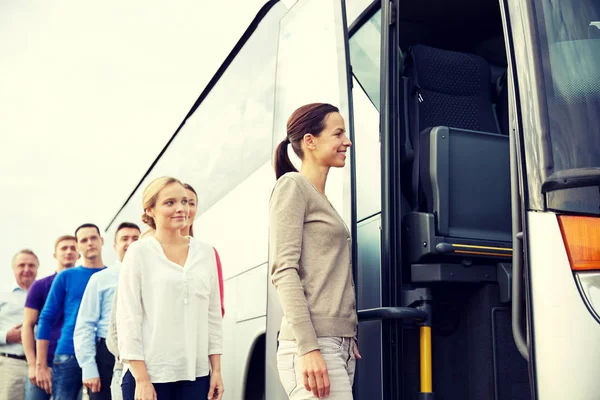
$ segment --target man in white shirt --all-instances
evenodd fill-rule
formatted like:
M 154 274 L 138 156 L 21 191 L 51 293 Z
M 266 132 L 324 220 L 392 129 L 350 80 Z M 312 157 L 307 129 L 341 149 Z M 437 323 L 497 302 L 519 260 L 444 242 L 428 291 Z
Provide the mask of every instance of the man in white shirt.
M 28 371 L 26 359 L 23 347 L 21 343 L 21 328 L 23 321 L 23 312 L 28 290 L 36 279 L 39 265 L 39 260 L 33 251 L 24 248 L 13 257 L 12 266 L 16 282 L 11 291 L 0 294 L 0 400 L 22 400 L 25 396 L 25 381 Z

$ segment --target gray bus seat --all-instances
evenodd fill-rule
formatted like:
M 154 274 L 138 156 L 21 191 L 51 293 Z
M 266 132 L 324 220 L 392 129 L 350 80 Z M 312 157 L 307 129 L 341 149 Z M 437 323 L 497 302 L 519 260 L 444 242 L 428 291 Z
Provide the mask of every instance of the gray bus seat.
M 511 229 L 510 182 L 508 172 L 510 167 L 508 137 L 504 135 L 465 130 L 439 126 L 424 130 L 421 135 L 420 152 L 421 185 L 426 201 L 426 208 L 409 214 L 405 220 L 405 224 L 415 242 L 411 247 L 411 260 L 414 262 L 434 259 L 436 255 L 459 255 L 467 258 L 472 256 L 482 258 L 510 256 Z
M 404 228 L 409 237 L 409 258 L 414 270 L 424 264 L 462 263 L 493 259 L 504 261 L 511 255 L 510 182 L 508 137 L 500 134 L 490 90 L 490 68 L 487 62 L 479 56 L 435 49 L 427 46 L 415 45 L 404 58 L 403 75 L 408 82 L 407 117 L 414 156 L 412 173 L 413 211 L 404 217 Z

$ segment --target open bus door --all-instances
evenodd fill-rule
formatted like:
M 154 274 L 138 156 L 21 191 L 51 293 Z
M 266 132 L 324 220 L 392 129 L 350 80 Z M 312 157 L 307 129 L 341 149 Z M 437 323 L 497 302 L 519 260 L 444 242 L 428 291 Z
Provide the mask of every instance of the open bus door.
M 383 307 L 417 308 L 426 312 L 426 320 L 416 324 L 389 323 L 382 325 L 382 398 L 398 398 L 529 399 L 531 395 L 527 365 L 514 342 L 512 332 L 513 320 L 521 321 L 522 312 L 513 317 L 513 310 L 521 311 L 522 297 L 513 293 L 513 240 L 520 240 L 521 235 L 512 235 L 511 209 L 520 217 L 519 208 L 511 204 L 511 193 L 518 194 L 518 181 L 511 181 L 511 171 L 516 172 L 516 154 L 511 167 L 511 145 L 515 142 L 505 127 L 506 109 L 515 105 L 506 96 L 508 85 L 503 83 L 508 73 L 500 7 L 498 2 L 459 0 L 451 2 L 404 2 L 383 0 L 381 6 L 380 126 L 381 130 L 381 297 Z M 359 373 L 357 390 L 362 390 Z M 359 265 L 361 243 L 359 230 Z M 524 323 L 516 328 L 522 333 Z
M 386 188 L 391 179 L 384 175 L 370 176 L 369 180 L 356 181 L 356 154 L 352 147 L 349 168 L 329 171 L 327 196 L 352 230 L 354 271 L 357 288 L 357 305 L 359 320 L 359 345 L 365 357 L 357 363 L 355 391 L 357 398 L 397 398 L 402 377 L 399 355 L 391 347 L 398 347 L 399 323 L 403 320 L 425 320 L 427 312 L 413 308 L 401 308 L 396 295 L 396 281 L 388 281 L 387 272 L 397 270 L 393 265 L 385 265 L 390 258 L 380 262 L 380 250 L 393 247 L 381 247 L 381 237 L 390 242 L 388 234 L 380 235 L 380 212 L 375 212 L 374 218 L 357 221 L 357 191 L 372 191 L 374 181 L 381 181 L 382 187 Z M 354 141 L 353 90 L 349 54 L 348 28 L 344 0 L 303 0 L 294 4 L 281 21 L 280 27 L 276 74 L 273 149 L 285 136 L 286 119 L 298 106 L 311 102 L 328 102 L 339 107 L 351 139 Z M 275 289 L 269 284 L 266 348 L 266 399 L 286 398 L 278 378 L 276 359 L 277 339 L 282 314 Z M 379 138 L 379 120 L 376 116 L 373 124 L 366 128 L 371 137 Z M 391 17 L 392 7 L 386 4 L 385 18 Z M 394 100 L 386 98 L 384 104 L 391 104 Z M 387 281 L 385 290 L 381 285 L 383 280 Z M 388 212 L 393 213 L 396 207 L 391 206 Z M 386 112 L 381 118 L 390 117 Z M 389 167 L 382 171 L 393 171 Z
M 354 151 L 356 168 L 353 180 L 357 212 L 356 229 L 357 233 L 356 248 L 357 301 L 359 318 L 359 344 L 364 357 L 358 362 L 355 389 L 355 398 L 393 399 L 404 398 L 404 375 L 407 371 L 422 378 L 418 390 L 412 394 L 411 398 L 418 394 L 421 399 L 433 398 L 431 387 L 431 342 L 428 329 L 429 304 L 427 289 L 402 290 L 401 208 L 398 121 L 398 32 L 396 27 L 397 5 L 395 1 L 383 0 L 372 4 L 350 29 L 350 41 L 351 63 L 357 67 L 354 76 L 356 83 L 353 90 L 355 131 Z M 403 326 L 420 324 L 421 342 L 413 337 L 412 346 L 420 349 L 420 356 L 416 363 L 409 366 L 403 364 Z M 361 58 L 380 60 L 374 66 L 379 68 L 378 87 L 368 87 L 365 76 L 369 74 L 363 66 Z M 379 112 L 377 124 L 373 120 L 371 109 Z M 380 39 L 378 44 L 365 42 L 368 37 Z M 372 108 L 364 99 L 369 96 Z M 377 149 L 379 154 L 375 155 L 371 149 Z M 373 168 L 374 161 L 380 165 Z M 372 196 L 380 196 L 376 201 Z

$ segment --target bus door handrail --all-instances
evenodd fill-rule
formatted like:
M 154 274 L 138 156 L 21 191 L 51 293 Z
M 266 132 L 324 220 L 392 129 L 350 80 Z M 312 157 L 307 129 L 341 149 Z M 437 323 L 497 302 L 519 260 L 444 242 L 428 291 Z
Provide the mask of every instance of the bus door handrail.
M 510 147 L 510 154 L 511 198 L 513 244 L 512 265 L 512 332 L 515 343 L 518 350 L 525 360 L 529 361 L 529 354 L 528 347 L 523 328 L 523 280 L 523 237 L 521 215 L 521 205 L 519 193 L 519 182 L 515 133 L 514 131 L 509 135 Z
M 375 308 L 361 310 L 357 310 L 358 318 L 360 322 L 376 320 L 411 320 L 415 322 L 422 322 L 428 320 L 428 314 L 426 311 L 410 307 L 381 307 Z

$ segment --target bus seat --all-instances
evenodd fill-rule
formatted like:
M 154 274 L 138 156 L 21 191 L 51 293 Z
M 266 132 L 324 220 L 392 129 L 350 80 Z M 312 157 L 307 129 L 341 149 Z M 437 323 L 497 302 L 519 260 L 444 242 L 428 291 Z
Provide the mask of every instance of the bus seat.
M 471 238 L 492 241 L 511 241 L 511 233 L 510 182 L 508 172 L 510 167 L 508 137 L 503 135 L 458 129 L 438 126 L 423 132 L 421 147 L 421 182 L 427 202 L 427 210 L 437 215 L 437 233 L 444 236 L 467 239 Z
M 413 212 L 404 218 L 404 226 L 409 235 L 409 257 L 411 264 L 438 262 L 453 262 L 448 257 L 458 256 L 462 259 L 506 258 L 510 256 L 511 228 L 509 150 L 508 137 L 500 134 L 495 114 L 490 87 L 490 66 L 484 59 L 475 55 L 436 49 L 421 44 L 412 47 L 405 57 L 403 65 L 403 74 L 409 81 L 407 116 L 412 146 L 414 151 L 412 177 Z
M 457 128 L 486 132 L 497 133 L 497 127 L 494 114 L 490 88 L 490 67 L 486 60 L 476 55 L 437 49 L 423 45 L 414 45 L 404 57 L 404 66 L 403 71 L 410 81 L 410 94 L 415 101 L 409 101 L 409 115 L 413 120 L 414 127 L 420 132 L 425 128 L 437 126 L 451 126 Z

